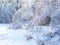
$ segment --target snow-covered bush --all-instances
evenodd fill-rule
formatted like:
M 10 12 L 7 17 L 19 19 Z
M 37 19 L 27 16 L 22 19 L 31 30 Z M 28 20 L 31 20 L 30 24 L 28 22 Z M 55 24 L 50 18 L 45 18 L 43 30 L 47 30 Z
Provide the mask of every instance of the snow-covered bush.
M 28 38 L 32 36 L 34 40 L 37 40 L 35 41 L 39 44 L 37 45 L 60 45 L 59 41 L 60 43 L 60 0 L 38 0 L 36 1 L 35 10 L 35 15 L 31 21 L 28 28 L 30 29 L 28 30 L 32 32 L 31 33 L 29 37 Z M 37 27 L 40 21 L 40 24 L 43 23 L 43 22 L 46 23 L 46 19 L 45 21 L 46 18 L 43 17 L 47 17 L 48 16 L 51 18 L 50 22 L 51 20 L 50 24 L 50 28 L 49 26 L 47 27 L 44 25 L 41 26 L 41 24 L 40 27 Z M 48 21 L 49 18 L 47 19 L 48 23 L 47 24 L 49 23 L 49 19 Z M 36 26 L 36 28 L 33 27 Z M 40 2 L 41 2 L 41 3 L 40 4 Z M 42 21 L 41 22 L 41 20 L 42 20 Z
M 51 23 L 51 27 L 56 27 L 60 25 L 60 9 L 59 9 L 50 17 L 52 18 Z
M 10 28 L 12 28 L 19 29 L 17 28 L 22 28 L 23 26 L 27 26 L 30 21 L 33 17 L 34 13 L 32 12 L 34 12 L 33 5 L 35 4 L 34 1 L 36 0 L 28 0 L 30 1 L 24 0 L 20 0 L 21 4 L 20 2 L 19 5 L 20 3 L 22 7 L 16 11 L 16 13 L 14 15 L 12 21 L 13 19 L 13 25 L 12 23 L 13 27 Z M 23 24 L 23 25 L 22 26 L 22 24 Z M 18 0 L 18 1 L 19 1 L 19 0 Z
M 51 17 L 51 21 L 50 26 L 53 30 L 54 31 L 59 35 L 60 35 L 60 9 L 58 9 Z
M 33 17 L 33 13 L 32 8 L 21 8 L 17 11 L 16 12 L 12 19 L 13 21 L 13 25 L 12 23 L 13 27 L 11 28 L 19 29 L 17 28 L 21 28 L 30 22 L 30 21 Z
M 0 23 L 11 23 L 12 21 L 12 15 L 13 17 L 15 10 L 14 12 L 12 8 L 2 7 L 0 7 Z
M 8 10 L 9 8 L 10 13 L 12 13 L 14 15 L 16 11 L 16 9 L 11 7 L 7 7 Z
M 55 45 L 58 44 L 59 45 L 60 43 L 59 44 L 60 40 L 59 42 L 60 38 L 60 37 L 57 33 L 59 32 L 55 31 L 56 32 L 52 31 L 52 28 L 47 26 L 37 26 L 35 27 L 31 30 L 27 31 L 30 32 L 30 33 L 25 34 L 27 35 L 27 39 L 31 40 L 31 39 L 36 41 L 38 45 L 52 45 L 55 44 Z M 30 37 L 31 37 L 31 38 L 30 39 Z M 50 43 L 51 43 L 52 44 L 50 44 Z
M 41 24 L 43 20 L 43 22 L 47 22 L 45 20 L 46 18 L 43 18 L 48 16 L 51 17 L 60 7 L 60 0 L 36 0 L 35 4 L 34 8 L 35 6 L 35 10 L 33 11 L 35 11 L 35 15 L 31 21 L 28 28 L 38 25 L 40 22 Z M 49 19 L 47 19 L 47 20 L 48 20 Z M 48 23 L 49 23 L 49 22 L 48 21 Z M 41 20 L 42 20 L 42 21 L 41 21 Z

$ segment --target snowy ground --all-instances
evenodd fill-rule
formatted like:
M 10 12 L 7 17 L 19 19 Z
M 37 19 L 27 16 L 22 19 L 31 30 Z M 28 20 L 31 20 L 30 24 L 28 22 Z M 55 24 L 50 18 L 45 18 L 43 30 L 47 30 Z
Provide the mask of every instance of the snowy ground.
M 0 24 L 0 45 L 37 45 L 35 41 L 33 40 L 30 41 L 26 40 L 26 36 L 24 35 L 27 33 L 24 29 L 24 32 L 21 28 L 21 30 L 17 30 L 9 29 L 7 28 L 11 25 L 9 24 Z

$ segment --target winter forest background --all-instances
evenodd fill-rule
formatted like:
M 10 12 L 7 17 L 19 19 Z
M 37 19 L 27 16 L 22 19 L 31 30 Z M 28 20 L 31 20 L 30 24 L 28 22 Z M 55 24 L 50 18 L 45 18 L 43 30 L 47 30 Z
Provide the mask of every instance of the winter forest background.
M 0 0 L 0 45 L 60 45 L 60 0 Z

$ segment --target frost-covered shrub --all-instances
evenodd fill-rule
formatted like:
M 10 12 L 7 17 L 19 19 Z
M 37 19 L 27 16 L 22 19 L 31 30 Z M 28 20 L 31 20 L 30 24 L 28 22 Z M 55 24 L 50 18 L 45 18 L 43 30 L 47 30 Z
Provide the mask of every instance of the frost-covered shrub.
M 16 9 L 11 7 L 6 7 L 9 9 L 10 13 L 12 13 L 14 15 L 16 11 Z
M 50 26 L 53 30 L 53 32 L 54 30 L 57 35 L 60 35 L 60 9 L 58 9 L 51 17 L 51 21 Z
M 57 35 L 56 35 L 52 38 L 51 39 L 51 40 L 46 42 L 45 45 L 60 45 L 59 41 L 60 43 L 60 37 Z
M 10 9 L 6 7 L 0 7 L 0 23 L 11 23 L 12 21 L 12 17 L 14 14 L 14 12 L 11 7 Z M 12 11 L 11 12 L 11 10 L 12 10 Z
M 60 8 L 60 5 L 59 5 L 60 2 L 59 0 L 49 0 L 49 2 L 46 0 L 45 1 L 47 1 L 46 3 L 48 3 L 48 4 L 46 4 L 47 5 L 49 4 L 50 5 L 44 8 L 41 8 L 44 7 L 45 3 L 43 2 L 44 5 L 42 5 L 42 7 L 40 7 L 40 4 L 37 2 L 38 4 L 37 5 L 38 5 L 38 7 L 36 7 L 36 13 L 35 14 L 37 15 L 33 18 L 33 20 L 31 21 L 30 25 L 32 27 L 39 23 L 38 23 L 41 19 L 44 19 L 44 17 L 49 16 L 51 17 L 51 23 L 50 24 L 51 24 L 51 27 L 48 28 L 48 27 L 46 28 L 46 26 L 45 27 L 42 26 L 42 27 L 40 27 L 39 28 L 37 27 L 35 29 L 34 28 L 30 29 L 30 26 L 29 29 L 31 30 L 32 34 L 34 38 L 33 39 L 35 39 L 38 44 L 38 45 L 60 45 L 59 41 L 60 42 L 60 9 L 59 9 Z M 41 9 L 42 11 L 40 12 L 40 10 L 39 9 Z M 44 1 L 44 0 L 41 0 L 41 1 Z M 43 15 L 43 16 L 40 15 Z M 42 18 L 39 18 L 42 17 Z M 44 12 L 42 13 L 42 12 Z M 40 0 L 39 0 L 40 1 Z M 40 17 L 39 17 L 40 16 Z M 41 22 L 42 23 L 42 22 Z M 50 29 L 51 28 L 51 29 Z M 34 29 L 34 30 L 33 29 Z
M 46 38 L 48 37 L 44 35 L 48 35 L 46 34 L 51 33 L 51 29 L 49 27 L 43 26 L 36 26 L 38 27 L 34 27 L 31 31 L 30 29 L 30 33 L 25 34 L 29 36 L 27 39 L 30 37 L 34 37 L 31 39 L 35 40 L 38 45 L 43 45 L 41 44 L 45 43 L 46 40 L 50 40 Z
M 35 15 L 31 21 L 28 28 L 35 26 L 39 24 L 39 22 L 42 23 L 41 21 L 43 18 L 43 22 L 46 22 L 44 17 L 49 16 L 51 17 L 60 7 L 60 0 L 36 0 L 34 8 L 35 8 Z
M 14 14 L 12 21 L 13 19 L 13 27 L 11 27 L 17 29 L 22 27 L 29 23 L 30 21 L 33 17 L 33 13 L 32 8 L 20 8 L 17 12 L 16 10 L 15 16 Z
M 11 28 L 16 28 L 14 29 L 22 28 L 24 25 L 24 27 L 27 26 L 30 21 L 33 17 L 33 11 L 34 13 L 33 5 L 35 4 L 34 1 L 36 0 L 28 0 L 30 1 L 24 0 L 19 1 L 22 2 L 18 4 L 20 5 L 21 3 L 21 5 L 20 9 L 18 9 L 13 17 L 12 21 L 13 19 L 13 25 L 12 23 L 13 27 L 11 25 Z M 23 24 L 23 25 L 22 26 L 22 24 Z
M 60 38 L 60 37 L 56 32 L 52 31 L 51 27 L 43 26 L 36 26 L 38 27 L 34 27 L 33 30 L 30 30 L 30 35 L 29 33 L 25 35 L 28 35 L 28 39 L 27 37 L 28 40 L 30 36 L 31 37 L 33 38 L 30 38 L 30 39 L 35 40 L 38 45 L 55 45 L 58 44 L 59 45 L 60 43 L 59 44 L 60 40 L 59 42 Z M 52 44 L 50 44 L 50 43 L 51 43 Z
M 57 13 L 55 13 L 51 16 L 52 20 L 51 21 L 51 25 L 52 27 L 56 27 L 60 25 L 60 9 L 59 9 L 55 12 Z

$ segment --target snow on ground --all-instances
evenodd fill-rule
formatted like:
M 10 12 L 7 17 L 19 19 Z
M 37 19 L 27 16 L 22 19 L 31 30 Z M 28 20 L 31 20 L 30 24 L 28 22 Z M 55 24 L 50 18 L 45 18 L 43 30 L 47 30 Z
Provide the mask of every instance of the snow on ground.
M 23 32 L 23 29 L 19 30 L 8 29 L 8 27 L 11 25 L 9 24 L 0 24 L 0 45 L 37 45 L 35 41 L 33 40 L 28 41 L 30 40 L 26 40 L 26 36 L 24 35 L 28 32 L 25 30 Z

